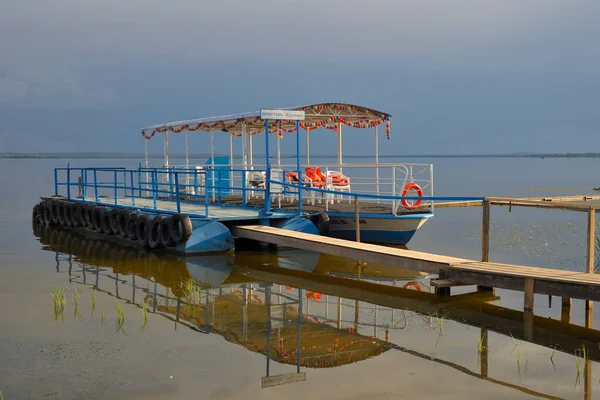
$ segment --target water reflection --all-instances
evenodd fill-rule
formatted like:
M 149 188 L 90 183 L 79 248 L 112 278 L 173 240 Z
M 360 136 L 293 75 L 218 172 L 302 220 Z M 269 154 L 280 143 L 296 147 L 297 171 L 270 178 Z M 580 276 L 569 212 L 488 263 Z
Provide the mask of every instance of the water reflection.
M 439 301 L 418 278 L 422 275 L 378 266 L 364 268 L 355 261 L 321 256 L 315 253 L 287 250 L 274 254 L 239 252 L 235 254 L 194 257 L 180 257 L 148 253 L 66 231 L 43 229 L 37 232 L 44 249 L 56 253 L 57 271 L 68 269 L 71 283 L 87 285 L 141 307 L 143 303 L 148 310 L 199 332 L 218 334 L 230 342 L 266 356 L 265 375 L 271 374 L 271 363 L 296 366 L 298 372 L 303 368 L 329 368 L 362 361 L 395 350 L 445 365 L 463 373 L 542 398 L 558 398 L 521 385 L 489 377 L 489 334 L 496 333 L 512 340 L 522 340 L 579 357 L 584 398 L 592 398 L 592 362 L 600 361 L 600 331 L 591 328 L 591 313 L 586 320 L 586 328 L 563 321 L 530 315 L 493 304 L 499 297 L 487 292 L 456 295 Z M 437 318 L 439 334 L 443 334 L 444 321 L 454 321 L 480 329 L 480 338 L 473 346 L 478 356 L 478 371 L 461 366 L 462 359 L 452 361 L 401 345 L 397 334 L 415 323 L 435 325 Z M 526 361 L 517 361 L 519 377 Z M 362 280 L 348 279 L 359 274 Z

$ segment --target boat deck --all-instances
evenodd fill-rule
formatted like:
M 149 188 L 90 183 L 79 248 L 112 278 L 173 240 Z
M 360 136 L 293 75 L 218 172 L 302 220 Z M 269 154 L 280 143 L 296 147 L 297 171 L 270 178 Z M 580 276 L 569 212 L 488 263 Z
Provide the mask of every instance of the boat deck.
M 226 204 L 220 205 L 213 203 L 209 203 L 208 208 L 208 219 L 224 221 L 227 220 L 252 220 L 266 217 L 260 215 L 261 210 L 247 207 L 239 207 L 232 204 Z M 153 198 L 135 197 L 132 202 L 132 197 L 118 197 L 116 201 L 114 197 L 99 197 L 98 202 L 107 206 L 111 206 L 130 207 L 149 212 L 154 212 L 154 202 Z M 180 203 L 180 212 L 196 217 L 206 218 L 206 209 L 204 203 L 197 203 L 182 201 Z M 157 212 L 164 211 L 172 213 L 177 213 L 177 205 L 176 201 L 167 199 L 156 199 L 156 208 Z M 289 218 L 295 216 L 296 212 L 280 210 L 280 211 L 275 210 L 268 218 Z
M 354 201 L 350 202 L 346 199 L 340 201 L 336 200 L 332 203 L 326 204 L 326 199 L 314 199 L 314 205 L 312 199 L 303 198 L 303 211 L 308 212 L 315 212 L 324 211 L 330 213 L 355 213 L 355 206 Z M 392 214 L 392 204 L 359 201 L 359 210 L 361 214 Z M 228 204 L 242 206 L 243 203 L 242 196 L 226 196 L 221 199 L 223 203 Z M 281 209 L 286 210 L 297 210 L 298 206 L 297 199 L 292 202 L 286 199 L 281 199 Z M 430 208 L 423 207 L 413 211 L 407 211 L 399 212 L 395 215 L 420 214 L 424 214 L 432 212 Z M 264 205 L 264 198 L 260 197 L 247 198 L 247 204 L 259 207 Z M 273 207 L 279 208 L 278 199 L 274 197 L 272 201 Z

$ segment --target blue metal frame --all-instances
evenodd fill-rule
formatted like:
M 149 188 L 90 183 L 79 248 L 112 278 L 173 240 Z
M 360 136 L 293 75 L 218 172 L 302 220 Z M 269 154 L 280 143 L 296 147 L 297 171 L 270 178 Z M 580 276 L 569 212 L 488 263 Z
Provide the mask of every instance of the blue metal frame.
M 55 195 L 60 195 L 60 188 L 65 187 L 67 200 L 82 201 L 90 201 L 86 190 L 93 187 L 95 203 L 105 205 L 109 207 L 141 209 L 150 213 L 173 214 L 182 211 L 182 204 L 204 204 L 204 214 L 189 213 L 191 218 L 210 219 L 209 206 L 232 208 L 257 209 L 259 213 L 258 218 L 289 218 L 301 214 L 302 191 L 339 195 L 338 191 L 301 185 L 301 171 L 298 165 L 299 179 L 298 184 L 268 179 L 265 182 L 265 189 L 247 187 L 246 178 L 247 169 L 231 169 L 226 172 L 242 172 L 242 187 L 222 186 L 208 185 L 206 180 L 203 185 L 199 184 L 198 175 L 206 172 L 192 168 L 157 167 L 149 168 L 140 167 L 130 170 L 123 168 L 71 168 L 69 164 L 66 168 L 56 168 L 54 172 L 55 178 Z M 298 210 L 277 210 L 275 215 L 271 207 L 271 197 L 269 191 L 271 184 L 283 185 L 285 195 L 288 188 L 296 188 L 299 199 Z M 485 197 L 411 196 L 398 196 L 348 192 L 342 195 L 363 199 L 388 200 L 475 201 L 483 201 Z M 220 192 L 215 203 L 209 199 L 209 190 L 242 191 L 242 205 L 223 204 Z M 255 192 L 263 192 L 265 196 L 265 207 L 248 205 L 247 198 L 247 190 Z M 81 172 L 81 199 L 71 197 L 71 186 L 79 185 L 79 182 L 71 182 L 73 170 Z M 150 193 L 153 204 L 151 208 L 136 207 L 136 198 L 143 198 L 142 192 Z M 157 200 L 170 200 L 176 204 L 176 211 L 159 209 L 157 205 Z M 101 190 L 107 190 L 115 197 L 110 204 L 102 201 Z M 421 213 L 408 214 L 414 218 L 432 216 L 432 209 Z M 187 193 L 186 188 L 194 187 L 193 196 L 186 193 L 189 199 L 182 198 L 184 194 L 180 192 L 182 186 Z M 193 174 L 193 184 L 180 184 L 182 175 L 189 177 Z M 119 205 L 117 198 L 131 199 L 131 206 Z M 393 215 L 377 214 L 377 218 L 398 218 Z M 204 197 L 201 201 L 198 197 L 198 189 L 204 188 Z M 66 172 L 66 181 L 61 181 L 59 178 L 62 172 Z M 148 181 L 142 179 L 143 173 L 148 173 L 150 177 Z M 223 218 L 223 220 L 242 219 L 245 217 Z M 93 181 L 88 179 L 90 171 L 93 175 Z M 169 178 L 164 183 L 159 177 Z M 109 180 L 104 179 L 105 175 L 110 176 Z M 129 172 L 129 185 L 126 178 Z M 139 176 L 136 185 L 135 175 Z M 269 177 L 270 162 L 267 171 Z M 123 180 L 119 180 L 122 172 Z M 124 195 L 119 196 L 121 190 Z M 224 171 L 218 171 L 219 175 Z

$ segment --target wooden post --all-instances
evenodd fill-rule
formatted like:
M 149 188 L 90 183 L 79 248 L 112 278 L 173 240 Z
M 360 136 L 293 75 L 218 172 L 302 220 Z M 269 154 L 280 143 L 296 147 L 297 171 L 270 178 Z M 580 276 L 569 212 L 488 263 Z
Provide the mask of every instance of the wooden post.
M 585 361 L 584 370 L 584 399 L 588 400 L 592 399 L 592 361 L 588 359 Z M 586 307 L 585 320 L 585 328 L 593 328 L 593 313 L 591 309 Z
M 451 295 L 451 288 L 449 287 L 435 287 L 435 291 L 437 296 L 440 297 L 447 297 Z M 440 268 L 439 273 L 439 279 L 442 280 L 448 279 L 450 278 L 450 274 L 448 269 L 446 268 Z
M 525 280 L 524 295 L 524 310 L 527 311 L 533 311 L 534 309 L 534 294 L 535 282 L 534 280 L 530 278 L 526 278 Z
M 587 240 L 587 255 L 586 259 L 587 263 L 587 273 L 592 274 L 594 273 L 594 266 L 595 256 L 594 252 L 595 246 L 595 209 L 591 207 L 588 213 Z M 590 315 L 593 308 L 593 302 L 587 299 L 586 304 L 586 311 L 590 309 Z
M 524 339 L 527 341 L 533 341 L 534 314 L 533 311 L 529 310 L 525 310 L 524 315 Z
M 533 341 L 534 314 L 533 310 L 534 310 L 535 283 L 534 279 L 526 278 L 524 288 L 524 339 L 528 341 Z
M 78 198 L 81 198 L 82 196 L 82 178 L 80 175 L 78 178 Z
M 483 210 L 482 227 L 482 254 L 481 259 L 484 263 L 489 261 L 489 244 L 490 236 L 489 238 L 490 226 L 490 203 L 488 200 L 484 200 L 482 206 Z
M 491 206 L 489 200 L 484 200 L 482 203 L 483 212 L 482 223 L 482 254 L 481 258 L 482 262 L 489 262 L 490 233 L 490 210 Z M 485 286 L 477 286 L 477 292 L 485 291 L 489 291 L 494 292 L 494 288 Z
M 359 201 L 357 196 L 355 196 L 355 224 L 356 234 L 355 239 L 356 237 L 356 242 L 360 242 L 360 232 L 359 205 Z
M 562 296 L 561 317 L 561 322 L 566 323 L 570 323 L 571 311 L 572 302 L 571 298 Z

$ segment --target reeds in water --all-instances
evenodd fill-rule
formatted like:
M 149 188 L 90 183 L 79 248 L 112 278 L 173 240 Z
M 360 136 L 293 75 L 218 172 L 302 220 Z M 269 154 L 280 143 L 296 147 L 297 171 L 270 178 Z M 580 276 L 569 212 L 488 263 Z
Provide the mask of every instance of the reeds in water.
M 77 288 L 73 289 L 73 297 L 74 305 L 73 318 L 76 320 L 82 320 L 82 318 L 78 310 L 79 302 L 79 292 Z
M 95 287 L 90 289 L 91 297 L 92 301 L 92 305 L 91 309 L 90 318 L 92 318 L 94 314 L 96 306 L 96 291 Z
M 116 301 L 116 311 L 117 315 L 116 324 L 116 332 L 118 333 L 122 331 L 122 329 L 124 333 L 123 327 L 126 317 L 124 310 L 121 304 L 117 298 Z
M 147 306 L 145 302 L 143 302 L 142 305 L 141 312 L 142 310 L 143 323 L 142 328 L 142 332 L 144 332 L 148 330 L 148 310 Z
M 64 286 L 61 285 L 59 288 L 51 292 L 53 299 L 53 315 L 55 320 L 62 319 L 60 320 L 64 321 L 64 313 L 66 306 L 66 300 L 64 292 Z

